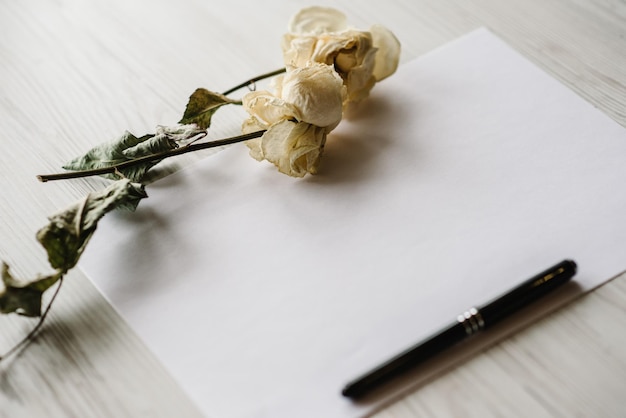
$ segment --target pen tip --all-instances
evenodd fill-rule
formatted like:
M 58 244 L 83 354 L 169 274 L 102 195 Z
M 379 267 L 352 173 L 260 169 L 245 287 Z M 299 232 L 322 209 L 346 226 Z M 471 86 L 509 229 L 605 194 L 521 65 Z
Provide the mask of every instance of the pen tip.
M 570 259 L 565 260 L 565 261 L 568 265 L 569 263 L 569 265 L 571 269 L 574 273 L 577 271 L 577 266 L 576 262 Z

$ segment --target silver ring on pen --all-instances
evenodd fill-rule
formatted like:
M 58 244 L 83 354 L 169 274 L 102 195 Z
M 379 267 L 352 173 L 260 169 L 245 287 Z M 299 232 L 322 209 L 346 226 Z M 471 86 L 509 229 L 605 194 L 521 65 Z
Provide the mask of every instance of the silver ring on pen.
M 464 328 L 467 335 L 471 335 L 478 331 L 482 330 L 484 328 L 485 324 L 481 314 L 474 306 L 467 311 L 457 317 L 457 321 L 462 324 Z

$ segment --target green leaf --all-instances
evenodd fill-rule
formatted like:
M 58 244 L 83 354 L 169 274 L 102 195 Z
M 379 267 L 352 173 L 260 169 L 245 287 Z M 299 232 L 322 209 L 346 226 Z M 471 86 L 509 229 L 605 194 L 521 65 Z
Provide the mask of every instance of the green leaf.
M 211 123 L 211 119 L 214 113 L 222 106 L 228 104 L 240 104 L 240 102 L 229 98 L 221 94 L 213 92 L 203 88 L 199 88 L 194 91 L 190 97 L 183 116 L 179 123 L 188 124 L 196 124 L 203 129 L 208 129 Z
M 16 313 L 27 316 L 36 317 L 41 315 L 41 302 L 42 294 L 62 277 L 63 273 L 59 271 L 49 276 L 39 277 L 33 281 L 28 283 L 22 283 L 14 278 L 9 271 L 9 267 L 6 263 L 2 263 L 2 267 L 0 289 L 0 312 L 5 313 Z
M 122 136 L 115 140 L 95 147 L 88 151 L 85 155 L 76 158 L 65 164 L 63 168 L 76 171 L 110 167 L 142 157 L 163 153 L 177 148 L 185 141 L 205 131 L 195 125 L 177 125 L 173 127 L 159 126 L 156 130 L 156 134 L 145 135 L 141 137 L 137 137 L 127 131 Z M 122 175 L 132 181 L 141 181 L 148 170 L 162 160 L 156 159 L 119 170 Z M 107 174 L 103 176 L 112 179 L 119 179 L 117 174 Z
M 98 222 L 106 213 L 115 208 L 120 208 L 128 210 L 134 210 L 141 199 L 147 197 L 143 185 L 130 182 L 127 178 L 113 183 L 109 187 L 97 192 L 92 192 L 63 211 L 49 217 L 49 224 L 37 232 L 37 239 L 47 251 L 49 261 L 52 267 L 63 272 L 67 271 L 75 266 L 94 232 Z

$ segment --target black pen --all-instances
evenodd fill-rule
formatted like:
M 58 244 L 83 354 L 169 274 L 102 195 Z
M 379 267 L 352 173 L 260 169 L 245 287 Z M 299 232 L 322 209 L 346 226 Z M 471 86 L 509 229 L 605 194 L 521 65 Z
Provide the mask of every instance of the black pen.
M 392 379 L 406 372 L 419 364 L 479 331 L 489 327 L 550 292 L 554 289 L 570 280 L 576 272 L 577 267 L 575 261 L 565 260 L 527 280 L 505 294 L 478 308 L 472 308 L 457 317 L 456 321 L 439 332 L 396 356 L 346 385 L 342 391 L 344 396 L 354 399 L 358 399 Z

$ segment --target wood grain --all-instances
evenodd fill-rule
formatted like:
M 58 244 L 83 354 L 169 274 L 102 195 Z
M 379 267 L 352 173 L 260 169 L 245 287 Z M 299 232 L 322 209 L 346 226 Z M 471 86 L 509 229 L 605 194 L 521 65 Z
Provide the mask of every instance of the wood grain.
M 46 216 L 105 183 L 94 179 L 43 184 L 36 182 L 35 174 L 55 172 L 62 163 L 104 140 L 113 138 L 128 129 L 139 135 L 178 119 L 191 92 L 200 86 L 222 91 L 246 79 L 282 65 L 278 43 L 290 16 L 308 2 L 249 2 L 92 0 L 0 2 L 0 109 L 3 147 L 0 157 L 0 258 L 10 264 L 15 275 L 26 278 L 47 270 L 44 252 L 35 241 L 34 232 L 46 223 Z M 449 416 L 626 416 L 626 277 L 619 277 L 544 320 L 441 376 L 377 414 L 378 418 Z M 0 417 L 192 417 L 201 415 L 155 358 L 79 270 L 70 273 L 47 324 L 32 344 L 8 361 L 0 363 Z M 343 9 L 357 28 L 380 22 L 395 31 L 403 45 L 403 63 L 478 27 L 485 25 L 525 56 L 622 125 L 626 127 L 626 3 L 619 0 L 480 0 L 452 1 L 400 0 L 351 2 L 340 0 L 319 2 Z M 15 343 L 35 324 L 32 320 L 7 314 L 0 317 L 0 353 Z M 240 114 L 225 112 L 215 124 L 214 137 L 238 133 Z M 208 154 L 200 153 L 169 161 L 159 175 L 165 175 Z

